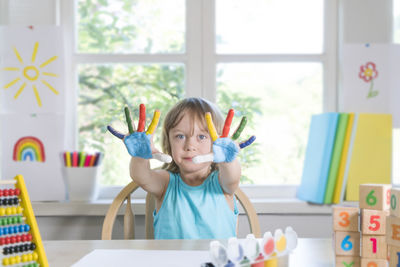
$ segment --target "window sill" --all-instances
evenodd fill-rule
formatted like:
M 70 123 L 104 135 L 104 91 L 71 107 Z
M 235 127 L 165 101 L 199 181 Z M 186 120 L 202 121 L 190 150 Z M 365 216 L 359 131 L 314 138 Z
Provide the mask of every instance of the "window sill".
M 320 205 L 312 204 L 293 198 L 288 198 L 266 199 L 258 198 L 256 199 L 251 199 L 252 202 L 258 215 L 328 215 L 332 214 L 332 205 Z M 112 201 L 111 199 L 109 200 L 99 200 L 93 203 L 85 202 L 32 202 L 33 209 L 36 216 L 105 216 L 106 213 Z M 145 215 L 145 203 L 144 199 L 135 199 L 132 201 L 133 205 L 133 210 L 136 215 Z M 357 206 L 359 202 L 346 202 L 344 205 Z M 123 215 L 124 207 L 119 210 L 119 214 Z M 243 209 L 239 206 L 240 213 L 243 213 Z

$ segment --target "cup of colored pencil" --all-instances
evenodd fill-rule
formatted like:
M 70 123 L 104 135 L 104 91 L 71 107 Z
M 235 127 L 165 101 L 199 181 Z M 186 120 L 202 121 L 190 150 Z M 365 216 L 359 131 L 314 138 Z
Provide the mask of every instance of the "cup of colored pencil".
M 97 198 L 99 185 L 98 184 L 98 178 L 99 168 L 103 154 L 99 152 L 95 153 L 89 153 L 74 151 L 66 151 L 62 153 L 62 159 L 64 164 L 63 168 L 63 175 L 66 188 L 66 199 L 70 201 L 94 202 Z
M 100 152 L 92 153 L 88 153 L 81 151 L 65 151 L 64 153 L 63 151 L 63 156 L 64 166 L 67 167 L 92 167 L 97 166 L 100 164 L 102 156 L 104 155 Z

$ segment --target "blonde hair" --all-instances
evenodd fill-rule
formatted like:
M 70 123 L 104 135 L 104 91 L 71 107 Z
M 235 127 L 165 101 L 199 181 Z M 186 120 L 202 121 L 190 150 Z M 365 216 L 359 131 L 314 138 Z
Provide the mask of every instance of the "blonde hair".
M 196 120 L 200 122 L 205 129 L 207 129 L 206 123 L 204 115 L 206 112 L 210 112 L 217 132 L 220 135 L 222 131 L 224 120 L 220 111 L 216 105 L 202 98 L 185 98 L 176 104 L 167 114 L 164 120 L 162 134 L 162 149 L 164 153 L 171 155 L 171 148 L 169 140 L 169 131 L 173 128 L 177 126 L 183 117 L 186 112 L 192 117 L 192 121 Z M 179 168 L 174 161 L 170 162 L 172 163 L 164 164 L 162 168 L 175 173 L 179 173 Z M 211 167 L 211 171 L 217 170 L 216 164 L 212 163 Z

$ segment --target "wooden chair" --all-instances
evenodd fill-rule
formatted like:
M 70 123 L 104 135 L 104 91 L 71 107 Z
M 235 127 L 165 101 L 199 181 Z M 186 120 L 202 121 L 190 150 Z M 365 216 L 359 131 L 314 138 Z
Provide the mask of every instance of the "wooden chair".
M 112 240 L 112 231 L 115 219 L 121 206 L 127 201 L 124 217 L 124 239 L 134 239 L 134 216 L 131 205 L 131 195 L 139 186 L 133 181 L 122 189 L 113 201 L 105 216 L 102 229 L 102 240 Z M 248 218 L 250 228 L 250 232 L 254 234 L 257 238 L 261 237 L 260 227 L 257 214 L 252 204 L 248 198 L 239 187 L 235 194 L 237 199 L 243 208 Z M 145 222 L 146 239 L 154 239 L 153 218 L 153 212 L 155 208 L 155 199 L 149 192 L 146 197 Z

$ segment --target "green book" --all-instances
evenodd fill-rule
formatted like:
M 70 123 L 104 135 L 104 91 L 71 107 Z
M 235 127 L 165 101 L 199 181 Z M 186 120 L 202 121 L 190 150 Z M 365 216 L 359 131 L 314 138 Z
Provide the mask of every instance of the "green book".
M 336 130 L 335 141 L 332 154 L 327 183 L 325 192 L 324 201 L 325 204 L 331 204 L 333 201 L 333 195 L 336 184 L 339 168 L 340 163 L 342 155 L 343 147 L 345 139 L 345 136 L 348 124 L 349 118 L 349 113 L 339 113 L 338 125 Z

